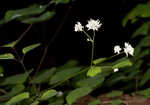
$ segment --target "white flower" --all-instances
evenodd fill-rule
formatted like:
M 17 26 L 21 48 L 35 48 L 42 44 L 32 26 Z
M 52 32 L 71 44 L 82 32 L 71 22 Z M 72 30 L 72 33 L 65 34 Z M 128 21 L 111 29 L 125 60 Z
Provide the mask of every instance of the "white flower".
M 77 32 L 83 31 L 83 27 L 84 28 L 81 24 L 82 23 L 78 22 L 75 24 L 74 31 Z
M 99 22 L 101 21 L 97 20 L 99 19 L 95 20 L 91 19 L 87 22 L 89 23 L 85 26 L 89 29 L 87 30 L 93 30 L 96 31 L 94 30 L 98 31 L 98 30 L 101 26 L 103 24 Z
M 63 93 L 62 91 L 58 91 L 56 96 L 59 97 L 60 97 L 64 94 Z
M 125 42 L 125 46 L 124 51 L 127 57 L 128 57 L 128 53 L 129 54 L 133 56 L 134 52 L 134 49 L 129 43 Z
M 118 72 L 119 70 L 120 69 L 116 68 L 115 67 L 114 72 Z
M 114 48 L 114 53 L 120 54 L 121 49 L 122 50 L 119 45 L 116 45 Z

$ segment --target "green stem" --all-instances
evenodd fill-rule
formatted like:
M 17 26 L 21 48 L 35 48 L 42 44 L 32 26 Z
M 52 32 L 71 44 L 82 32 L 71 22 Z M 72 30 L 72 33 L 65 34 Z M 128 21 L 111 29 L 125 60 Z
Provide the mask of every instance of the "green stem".
M 94 41 L 92 40 L 91 42 L 92 46 L 91 59 L 91 63 L 90 67 L 92 67 L 93 63 L 94 53 Z
M 87 36 L 90 41 L 92 41 L 92 38 L 87 34 L 89 33 L 86 33 L 83 29 L 84 34 Z
M 93 31 L 93 39 L 91 41 L 92 46 L 91 59 L 91 63 L 90 67 L 92 67 L 93 63 L 94 53 L 95 41 L 95 31 Z
M 138 91 L 138 87 L 139 81 L 138 80 L 138 76 L 136 76 L 136 93 Z

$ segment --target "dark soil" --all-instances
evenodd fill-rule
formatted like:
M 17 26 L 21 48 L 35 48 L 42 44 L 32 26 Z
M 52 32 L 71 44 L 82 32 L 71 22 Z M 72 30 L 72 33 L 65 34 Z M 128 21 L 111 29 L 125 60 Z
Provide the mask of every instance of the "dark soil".
M 97 99 L 100 100 L 101 104 L 99 105 L 111 105 L 111 102 L 114 100 L 119 98 L 119 99 L 123 100 L 123 104 L 119 104 L 122 105 L 150 105 L 150 99 L 144 97 L 140 95 L 134 94 L 131 95 L 125 94 L 121 96 L 112 98 L 107 97 L 107 94 L 103 94 L 96 97 L 93 97 L 89 95 L 83 97 L 77 100 L 73 105 L 89 105 L 87 104 L 93 100 Z

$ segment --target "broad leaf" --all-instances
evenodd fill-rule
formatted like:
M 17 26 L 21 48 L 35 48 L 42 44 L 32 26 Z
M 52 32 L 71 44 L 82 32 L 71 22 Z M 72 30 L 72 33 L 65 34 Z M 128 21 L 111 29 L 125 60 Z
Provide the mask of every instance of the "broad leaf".
M 42 44 L 38 43 L 37 44 L 33 44 L 24 48 L 23 49 L 23 53 L 25 54 L 34 49 L 40 46 Z
M 145 74 L 144 72 L 144 76 L 143 76 L 141 81 L 140 82 L 140 86 L 143 86 L 146 82 L 150 80 L 150 70 L 149 68 Z
M 134 22 L 139 18 L 137 17 L 148 18 L 150 17 L 150 11 L 149 13 L 150 7 L 150 3 L 146 3 L 148 4 L 140 4 L 135 7 L 123 20 L 123 26 L 125 26 L 129 20 L 133 20 L 131 21 Z
M 48 91 L 44 92 L 40 98 L 40 100 L 46 100 L 56 95 L 57 93 L 57 91 L 52 89 L 50 90 L 46 90 Z
M 47 105 L 63 105 L 64 101 L 64 99 L 63 98 L 59 98 L 57 99 L 52 102 L 49 102 L 51 103 Z
M 29 75 L 30 72 L 28 73 L 19 74 L 8 77 L 1 83 L 0 84 L 1 85 L 7 85 L 20 84 L 24 83 Z
M 111 104 L 112 105 L 119 105 L 123 103 L 124 102 L 120 99 L 115 99 L 117 100 L 113 100 Z
M 46 70 L 41 73 L 36 77 L 33 79 L 32 83 L 39 84 L 43 83 L 50 79 L 50 78 L 53 74 L 55 72 L 56 68 L 52 68 L 47 70 Z
M 0 98 L 4 97 L 2 98 L 11 97 L 15 95 L 16 95 L 24 90 L 25 86 L 24 88 L 24 85 L 20 84 L 15 86 L 11 89 L 11 91 L 6 94 L 2 96 L 0 96 Z
M 112 91 L 111 93 L 107 94 L 108 97 L 113 98 L 119 96 L 120 96 L 124 93 L 121 91 Z
M 147 89 L 139 91 L 138 93 L 141 95 L 146 96 L 144 97 L 150 98 L 150 88 L 147 88 Z
M 3 20 L 0 21 L 0 24 L 3 24 L 8 22 L 19 18 L 25 17 L 29 18 L 27 17 L 30 16 L 37 15 L 45 11 L 46 7 L 47 6 L 36 5 L 32 5 L 34 6 L 31 6 L 27 8 L 20 9 L 16 10 L 11 10 L 7 11 L 5 15 Z
M 91 91 L 92 93 L 92 89 L 88 87 L 81 87 L 83 88 L 78 88 L 72 91 L 67 95 L 66 99 L 68 104 L 70 105 L 75 102 L 75 101 L 81 97 L 88 95 Z
M 50 19 L 55 15 L 55 12 L 49 12 L 49 11 L 37 17 L 33 17 L 25 19 L 22 19 L 21 22 L 24 23 L 30 24 L 37 23 L 49 20 Z
M 148 22 L 147 22 L 142 25 L 133 33 L 132 38 L 134 38 L 139 35 L 147 35 L 149 31 L 150 25 L 150 21 Z
M 101 101 L 100 103 L 100 100 L 95 100 L 90 102 L 89 101 L 88 105 L 100 105 Z
M 87 76 L 92 77 L 96 76 L 97 74 L 102 72 L 102 71 L 101 67 L 97 66 L 94 66 L 90 68 L 87 73 Z
M 25 99 L 28 99 L 29 97 L 29 93 L 27 92 L 23 92 L 25 93 L 22 93 L 18 95 L 11 98 L 6 104 L 7 105 L 12 105 L 17 103 Z
M 39 101 L 35 101 L 30 105 L 38 105 L 39 103 Z
M 99 64 L 105 61 L 107 58 L 98 58 L 100 59 L 95 59 L 93 62 L 93 64 L 96 64 L 94 65 Z
M 149 47 L 150 45 L 150 35 L 147 36 L 140 41 L 140 46 L 143 47 Z
M 59 4 L 60 3 L 65 4 L 69 3 L 70 0 L 52 0 L 55 2 L 53 3 Z
M 6 54 L 2 54 L 0 55 L 0 59 L 4 60 L 9 59 L 14 59 L 14 55 L 10 53 Z
M 3 47 L 9 47 L 13 48 L 15 46 L 17 42 L 17 40 L 12 42 L 11 42 L 2 46 Z
M 126 80 L 127 79 L 126 76 L 122 75 L 124 74 L 119 73 L 117 74 L 116 74 L 110 77 L 109 78 L 106 82 L 106 84 L 109 88 L 110 87 L 115 84 L 119 82 L 120 81 Z
M 50 84 L 54 84 L 61 81 L 67 80 L 67 79 L 75 74 L 81 70 L 81 67 L 72 67 L 74 68 L 60 69 L 62 70 L 58 72 L 53 76 L 52 77 L 50 81 Z
M 2 68 L 0 65 L 0 74 L 4 72 L 3 66 Z
M 79 87 L 87 87 L 94 88 L 102 86 L 102 84 L 104 81 L 104 77 L 101 75 L 97 75 L 93 77 L 90 77 L 83 79 L 79 81 L 77 81 L 76 85 Z
M 121 68 L 129 66 L 132 66 L 132 64 L 130 60 L 128 59 L 126 59 L 122 61 L 112 66 L 114 67 L 112 67 L 113 69 L 117 68 Z

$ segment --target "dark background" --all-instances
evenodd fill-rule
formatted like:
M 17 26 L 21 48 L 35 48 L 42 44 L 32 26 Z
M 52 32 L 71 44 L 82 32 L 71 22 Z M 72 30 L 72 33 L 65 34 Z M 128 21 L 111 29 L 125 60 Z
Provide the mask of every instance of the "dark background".
M 123 45 L 125 41 L 135 44 L 135 41 L 130 39 L 130 37 L 136 26 L 129 23 L 126 27 L 122 27 L 121 23 L 124 16 L 139 3 L 144 3 L 149 0 L 90 0 L 76 0 L 66 5 L 63 4 L 57 5 L 56 9 L 57 13 L 54 18 L 44 23 L 34 24 L 30 31 L 26 35 L 20 43 L 16 47 L 19 51 L 25 46 L 29 45 L 33 43 L 41 42 L 42 46 L 29 53 L 25 57 L 25 64 L 29 70 L 32 67 L 36 68 L 40 61 L 44 49 L 44 45 L 50 42 L 48 51 L 42 67 L 42 68 L 46 68 L 63 64 L 67 61 L 71 59 L 75 59 L 80 61 L 81 63 L 85 65 L 89 64 L 91 55 L 91 46 L 89 42 L 87 42 L 86 36 L 82 33 L 78 32 L 74 32 L 74 26 L 77 21 L 80 21 L 84 26 L 90 18 L 96 19 L 100 19 L 103 25 L 96 34 L 95 57 L 93 58 L 106 57 L 113 55 L 113 46 L 118 44 Z M 0 26 L 0 34 L 1 36 L 0 41 L 0 45 L 7 44 L 5 43 L 11 42 L 17 39 L 21 34 L 29 25 L 22 24 L 16 21 L 14 21 L 7 24 Z M 42 1 L 44 0 L 28 0 L 24 1 L 24 0 L 17 1 L 5 0 L 5 2 L 1 3 L 0 12 L 0 19 L 2 19 L 4 15 L 7 10 L 14 9 L 23 8 L 35 3 L 39 3 L 43 4 L 48 3 L 48 0 Z M 11 60 L 9 61 L 5 60 L 0 62 L 3 66 L 7 69 L 13 69 L 20 68 L 18 63 Z M 54 7 L 53 6 L 48 8 L 51 9 Z M 15 70 L 10 70 L 13 72 Z

